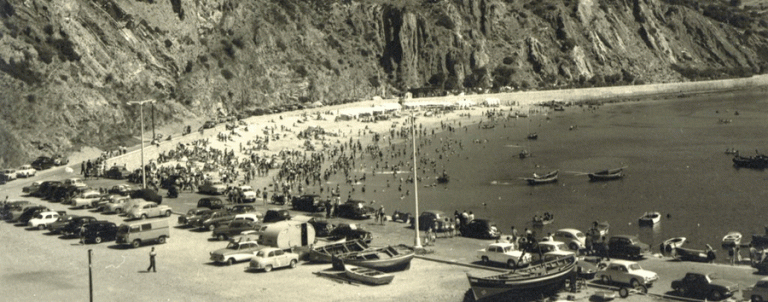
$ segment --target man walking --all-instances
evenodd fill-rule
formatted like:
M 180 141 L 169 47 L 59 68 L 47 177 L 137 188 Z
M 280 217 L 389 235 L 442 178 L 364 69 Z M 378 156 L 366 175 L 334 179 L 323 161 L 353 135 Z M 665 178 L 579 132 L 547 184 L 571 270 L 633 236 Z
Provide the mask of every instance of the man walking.
M 150 265 L 147 269 L 147 273 L 148 271 L 149 273 L 150 269 L 154 272 L 156 272 L 156 268 L 155 259 L 157 252 L 156 254 L 155 249 L 153 246 L 149 254 L 150 260 Z

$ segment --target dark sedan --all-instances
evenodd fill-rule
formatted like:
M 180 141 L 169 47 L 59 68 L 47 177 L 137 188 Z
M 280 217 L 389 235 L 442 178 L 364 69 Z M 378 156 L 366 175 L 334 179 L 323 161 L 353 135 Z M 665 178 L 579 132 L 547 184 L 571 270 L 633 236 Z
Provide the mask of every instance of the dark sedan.
M 467 237 L 485 239 L 497 239 L 500 237 L 500 233 L 497 229 L 495 222 L 485 219 L 475 219 L 460 228 L 460 232 L 462 236 Z
M 339 240 L 344 238 L 348 241 L 353 240 L 361 240 L 369 244 L 372 240 L 372 233 L 368 231 L 364 230 L 355 224 L 340 224 L 335 228 L 331 231 L 328 237 L 331 240 Z
M 106 178 L 117 179 L 119 180 L 128 178 L 131 173 L 129 170 L 128 170 L 123 166 L 113 166 L 108 170 L 106 171 L 105 176 Z

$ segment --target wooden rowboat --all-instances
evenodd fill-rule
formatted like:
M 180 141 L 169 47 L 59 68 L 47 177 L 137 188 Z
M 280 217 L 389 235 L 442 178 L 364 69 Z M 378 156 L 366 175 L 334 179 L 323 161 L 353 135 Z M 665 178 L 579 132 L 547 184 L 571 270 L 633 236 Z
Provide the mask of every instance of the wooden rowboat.
M 576 268 L 576 259 L 574 254 L 569 254 L 544 262 L 532 264 L 525 268 L 492 276 L 480 277 L 467 273 L 468 280 L 476 300 L 478 300 L 502 294 L 515 294 L 536 296 L 536 292 L 550 288 L 563 286 L 564 282 Z
M 525 178 L 529 185 L 536 185 L 550 183 L 557 182 L 559 170 L 555 170 L 548 173 L 541 175 L 534 173 L 532 178 Z
M 362 251 L 342 254 L 334 256 L 346 264 L 375 269 L 381 271 L 388 272 L 404 270 L 410 268 L 410 263 L 415 254 L 414 248 L 401 244 L 392 246 L 369 248 Z
M 365 284 L 374 285 L 380 285 L 387 284 L 391 283 L 394 278 L 394 274 L 385 273 L 374 269 L 368 268 L 345 264 L 343 264 L 345 273 L 348 278 L 361 282 Z
M 362 251 L 368 249 L 368 245 L 364 242 L 360 240 L 353 240 L 351 241 L 347 241 L 316 247 L 310 250 L 309 256 L 310 262 L 327 263 L 331 263 L 333 255 L 340 255 L 349 253 Z
M 612 169 L 600 171 L 599 172 L 589 173 L 588 175 L 591 181 L 603 181 L 619 179 L 623 177 L 623 168 L 618 168 L 616 169 Z

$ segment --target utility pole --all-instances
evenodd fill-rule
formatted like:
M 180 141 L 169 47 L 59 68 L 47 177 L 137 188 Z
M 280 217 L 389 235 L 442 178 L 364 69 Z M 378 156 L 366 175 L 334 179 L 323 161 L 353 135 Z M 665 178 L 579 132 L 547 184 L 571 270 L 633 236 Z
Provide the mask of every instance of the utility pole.
M 141 130 L 141 160 L 142 182 L 142 189 L 146 189 L 146 171 L 144 163 L 144 130 L 143 107 L 144 103 L 150 103 L 154 104 L 155 100 L 153 99 L 149 99 L 142 101 L 132 101 L 127 103 L 130 105 L 139 105 L 140 110 Z
M 414 111 L 411 111 L 412 115 L 412 124 L 413 150 L 413 167 L 414 185 L 415 207 L 415 211 L 416 215 L 415 220 L 415 239 L 416 243 L 414 247 L 417 249 L 421 249 L 422 247 L 420 237 L 419 213 L 418 200 L 418 191 L 417 168 L 417 162 L 416 155 L 417 157 L 416 138 L 416 128 Z
M 156 139 L 155 126 L 155 104 L 153 101 L 152 104 L 151 118 L 152 124 L 152 140 L 154 140 Z
M 92 263 L 91 259 L 92 253 L 92 249 L 88 249 L 88 260 L 89 280 L 89 292 L 90 302 L 93 302 L 93 296 L 92 267 Z

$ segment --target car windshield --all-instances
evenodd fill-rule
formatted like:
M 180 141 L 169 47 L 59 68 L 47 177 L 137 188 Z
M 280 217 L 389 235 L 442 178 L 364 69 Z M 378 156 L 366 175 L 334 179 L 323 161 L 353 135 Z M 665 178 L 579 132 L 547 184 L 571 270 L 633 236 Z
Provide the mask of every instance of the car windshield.
M 257 257 L 266 257 L 266 253 L 263 251 L 258 251 L 256 254 Z
M 643 269 L 639 266 L 640 265 L 636 263 L 634 264 L 629 265 L 629 269 L 632 270 L 639 270 Z
M 584 233 L 580 232 L 577 232 L 576 235 L 577 238 L 584 238 L 586 237 Z
M 35 216 L 35 218 L 40 219 L 44 218 L 43 217 L 41 214 L 37 214 L 39 215 Z
M 194 215 L 196 212 L 196 210 L 194 209 L 190 209 L 187 213 L 187 215 Z
M 227 246 L 226 248 L 229 249 L 237 250 L 239 246 L 239 244 L 235 242 L 230 242 Z
M 559 250 L 568 250 L 567 246 L 563 243 L 561 244 L 557 244 L 556 246 L 558 251 Z

